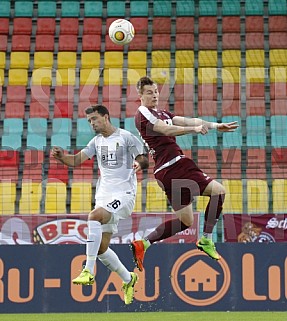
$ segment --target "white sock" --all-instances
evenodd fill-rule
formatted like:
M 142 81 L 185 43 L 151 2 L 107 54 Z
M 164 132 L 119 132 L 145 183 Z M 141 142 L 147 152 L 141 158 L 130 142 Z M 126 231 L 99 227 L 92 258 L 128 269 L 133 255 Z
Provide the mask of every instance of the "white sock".
M 108 248 L 107 251 L 102 254 L 98 256 L 99 259 L 108 269 L 117 273 L 125 283 L 129 283 L 131 280 L 131 275 L 130 273 L 122 263 L 119 259 L 117 255 L 112 249 Z
M 203 232 L 203 236 L 211 240 L 212 240 L 212 233 L 209 233 Z
M 89 269 L 92 274 L 94 273 L 94 267 L 98 252 L 102 238 L 101 222 L 100 224 L 100 222 L 91 220 L 92 221 L 88 221 L 88 236 L 86 246 L 86 253 L 87 257 L 86 264 L 85 268 Z

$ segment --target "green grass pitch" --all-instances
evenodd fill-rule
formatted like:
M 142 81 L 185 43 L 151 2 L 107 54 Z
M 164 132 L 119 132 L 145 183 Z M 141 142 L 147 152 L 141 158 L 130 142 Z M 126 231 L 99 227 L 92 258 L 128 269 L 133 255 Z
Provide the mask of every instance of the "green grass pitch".
M 160 320 L 169 321 L 177 321 L 181 320 L 198 321 L 287 321 L 287 312 L 147 312 L 125 313 L 106 313 L 57 313 L 43 314 L 0 314 L 0 320 L 3 321 L 156 321 Z

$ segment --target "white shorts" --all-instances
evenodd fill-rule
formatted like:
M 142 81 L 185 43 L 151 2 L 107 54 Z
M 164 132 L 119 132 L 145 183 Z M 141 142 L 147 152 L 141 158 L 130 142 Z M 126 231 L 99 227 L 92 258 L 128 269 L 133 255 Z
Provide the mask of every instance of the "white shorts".
M 111 220 L 107 223 L 102 225 L 102 232 L 106 232 L 114 234 L 118 232 L 118 227 L 119 220 L 128 218 L 132 214 L 135 203 L 135 195 L 131 193 L 131 194 L 126 193 L 124 194 L 120 194 L 115 198 L 108 195 L 104 197 L 97 197 L 96 202 L 95 209 L 101 207 L 111 213 Z

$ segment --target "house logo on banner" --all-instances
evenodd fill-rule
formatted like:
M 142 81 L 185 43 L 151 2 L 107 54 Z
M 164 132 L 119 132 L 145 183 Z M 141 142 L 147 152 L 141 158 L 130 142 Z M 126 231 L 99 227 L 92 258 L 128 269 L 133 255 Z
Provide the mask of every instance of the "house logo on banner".
M 171 280 L 172 286 L 177 296 L 186 303 L 196 306 L 205 306 L 213 304 L 223 298 L 229 288 L 230 284 L 231 276 L 229 268 L 226 262 L 223 258 L 217 262 L 212 260 L 205 255 L 198 252 L 198 250 L 192 250 L 179 257 L 173 266 L 171 274 L 173 277 Z

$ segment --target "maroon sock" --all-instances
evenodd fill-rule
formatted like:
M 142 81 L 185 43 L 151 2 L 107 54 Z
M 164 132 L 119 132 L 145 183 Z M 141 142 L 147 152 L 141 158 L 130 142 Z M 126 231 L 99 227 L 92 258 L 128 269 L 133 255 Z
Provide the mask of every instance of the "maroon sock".
M 217 195 L 211 196 L 205 211 L 205 215 L 204 226 L 203 231 L 206 233 L 212 233 L 213 229 L 217 222 L 222 211 L 222 208 L 225 196 L 224 194 L 219 194 L 221 195 Z
M 182 231 L 188 228 L 190 226 L 187 226 L 183 223 L 177 218 L 178 219 L 174 219 L 167 221 L 166 221 L 161 224 L 152 232 L 145 238 L 150 241 L 151 244 L 157 241 L 159 241 L 165 239 L 174 235 L 177 233 Z

